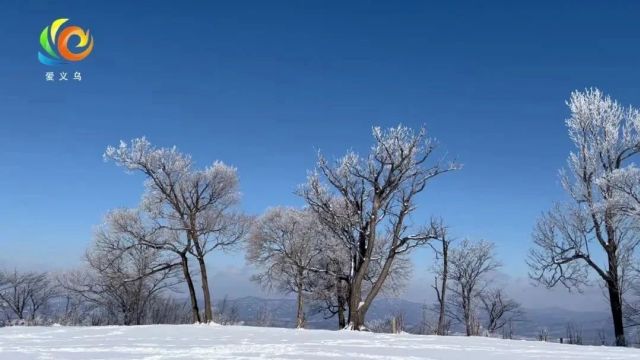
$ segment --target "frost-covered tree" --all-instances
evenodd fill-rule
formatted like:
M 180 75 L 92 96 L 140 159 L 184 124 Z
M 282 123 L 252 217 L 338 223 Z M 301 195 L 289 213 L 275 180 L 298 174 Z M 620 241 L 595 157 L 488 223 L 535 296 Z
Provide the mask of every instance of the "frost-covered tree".
M 57 294 L 52 311 L 51 320 L 55 323 L 68 326 L 75 325 L 85 325 L 91 323 L 90 318 L 94 314 L 93 310 L 95 309 L 94 305 L 87 302 L 83 297 L 72 291 L 67 290 L 62 284 L 63 280 L 71 273 L 67 272 L 58 274 L 56 278 Z
M 107 214 L 105 223 L 116 232 L 127 236 L 130 241 L 115 243 L 119 247 L 112 250 L 116 252 L 123 252 L 140 247 L 146 247 L 153 251 L 162 253 L 162 260 L 136 277 L 140 278 L 180 267 L 183 279 L 187 286 L 193 322 L 201 322 L 201 315 L 191 269 L 189 265 L 189 256 L 192 245 L 192 241 L 182 232 L 168 228 L 149 218 L 148 214 L 144 210 L 136 209 L 117 209 Z
M 436 328 L 436 335 L 446 335 L 449 327 L 448 322 L 446 309 L 447 299 L 447 291 L 449 276 L 449 252 L 453 240 L 449 235 L 446 227 L 440 220 L 440 224 L 434 221 L 434 225 L 440 227 L 439 231 L 441 235 L 437 242 L 440 244 L 435 244 L 431 247 L 435 250 L 437 264 L 434 267 L 435 278 L 432 287 L 435 291 L 436 295 L 436 303 L 438 318 Z
M 157 148 L 144 138 L 133 139 L 130 145 L 122 141 L 118 147 L 109 146 L 103 157 L 129 170 L 142 172 L 147 178 L 145 184 L 144 207 L 163 228 L 182 232 L 190 246 L 189 251 L 198 262 L 204 302 L 204 322 L 213 321 L 211 293 L 206 263 L 206 256 L 214 250 L 227 249 L 237 244 L 245 235 L 248 228 L 248 220 L 234 209 L 239 201 L 238 179 L 236 169 L 217 161 L 212 165 L 201 170 L 195 169 L 190 156 L 180 152 L 175 148 Z
M 460 168 L 454 163 L 444 164 L 439 161 L 431 163 L 435 142 L 428 138 L 423 128 L 417 133 L 406 127 L 400 126 L 386 130 L 373 128 L 374 143 L 369 154 L 362 158 L 352 151 L 333 164 L 320 155 L 317 164 L 317 169 L 309 176 L 307 184 L 301 189 L 301 194 L 323 224 L 341 241 L 350 261 L 348 277 L 349 288 L 348 305 L 348 320 L 350 329 L 359 330 L 364 328 L 365 316 L 372 302 L 382 289 L 396 258 L 439 237 L 435 227 L 429 226 L 416 230 L 410 224 L 410 217 L 416 207 L 416 195 L 422 192 L 430 180 L 439 175 Z M 365 286 L 372 266 L 376 262 L 374 251 L 382 241 L 386 247 L 380 254 L 380 268 L 375 278 L 370 279 L 371 287 Z
M 322 313 L 326 319 L 337 316 L 338 320 L 338 329 L 344 329 L 347 324 L 346 319 L 347 303 L 348 305 L 350 260 L 348 254 L 344 249 L 342 242 L 334 236 L 324 226 L 322 230 L 327 234 L 321 245 L 323 252 L 321 257 L 317 258 L 314 264 L 314 272 L 311 296 L 313 311 Z
M 627 327 L 640 327 L 640 270 L 634 265 L 630 277 L 632 277 L 629 282 L 630 283 L 628 291 L 625 296 L 623 307 L 624 316 Z
M 457 247 L 450 249 L 449 260 L 450 264 L 449 273 L 452 306 L 447 311 L 459 322 L 464 324 L 467 336 L 478 335 L 479 325 L 477 303 L 487 285 L 487 276 L 500 266 L 494 255 L 494 244 L 485 240 L 475 241 L 464 239 Z
M 20 272 L 15 270 L 13 271 L 4 271 L 0 272 L 0 310 L 4 311 L 9 319 L 14 318 L 33 321 L 40 310 L 48 304 L 56 296 L 56 290 L 48 274 L 44 272 Z
M 173 267 L 165 268 L 165 254 L 159 250 L 140 244 L 136 238 L 123 231 L 107 217 L 107 221 L 96 233 L 95 239 L 85 256 L 86 268 L 70 272 L 61 277 L 61 284 L 67 291 L 80 297 L 92 304 L 108 315 L 108 322 L 126 325 L 138 325 L 143 324 L 153 302 L 163 291 L 177 283 Z M 163 271 L 153 271 L 161 267 Z
M 316 217 L 308 211 L 289 208 L 278 207 L 270 209 L 256 221 L 251 230 L 247 246 L 247 260 L 259 268 L 260 272 L 251 278 L 268 289 L 275 289 L 284 293 L 295 293 L 297 300 L 297 318 L 296 325 L 299 329 L 304 327 L 304 298 L 312 289 L 315 264 L 323 253 L 322 244 L 326 235 L 321 231 L 321 227 Z
M 625 107 L 596 89 L 588 89 L 583 92 L 575 91 L 567 103 L 572 115 L 565 121 L 575 149 L 569 155 L 567 168 L 561 172 L 561 180 L 569 199 L 565 204 L 557 205 L 539 219 L 533 234 L 534 245 L 528 261 L 532 278 L 550 288 L 560 283 L 571 290 L 590 283 L 590 274 L 594 274 L 606 288 L 611 311 L 617 346 L 625 346 L 623 315 L 623 295 L 625 288 L 625 271 L 628 269 L 640 239 L 637 235 L 637 217 L 633 216 L 632 196 L 640 178 L 634 175 L 638 170 L 630 163 L 640 150 L 640 113 L 634 107 Z

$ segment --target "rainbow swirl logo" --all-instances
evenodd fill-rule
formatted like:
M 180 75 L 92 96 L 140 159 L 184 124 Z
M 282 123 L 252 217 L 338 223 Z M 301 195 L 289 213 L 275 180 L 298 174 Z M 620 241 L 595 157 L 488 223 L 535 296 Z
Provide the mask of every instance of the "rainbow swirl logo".
M 40 35 L 40 44 L 42 49 L 38 53 L 38 59 L 42 64 L 49 65 L 57 65 L 80 61 L 86 58 L 93 50 L 94 42 L 89 30 L 84 30 L 78 26 L 73 25 L 62 27 L 70 19 L 62 18 L 54 20 L 51 25 L 44 28 Z M 78 52 L 69 50 L 70 44 L 70 39 L 77 36 L 79 40 L 75 47 L 77 49 L 85 49 Z

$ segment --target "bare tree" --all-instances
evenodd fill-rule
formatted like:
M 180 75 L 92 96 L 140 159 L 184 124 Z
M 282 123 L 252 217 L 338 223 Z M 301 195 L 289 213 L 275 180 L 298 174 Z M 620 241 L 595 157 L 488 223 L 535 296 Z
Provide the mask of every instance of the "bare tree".
M 395 334 L 401 333 L 404 332 L 405 328 L 405 323 L 406 313 L 402 310 L 396 310 L 392 315 L 391 320 L 391 332 Z
M 79 295 L 74 291 L 69 290 L 62 286 L 58 286 L 58 296 L 54 302 L 57 306 L 51 319 L 56 323 L 63 325 L 85 325 L 94 324 L 99 325 L 104 323 L 94 321 L 93 317 L 95 313 L 99 311 L 95 304 L 87 301 L 85 298 Z M 66 278 L 71 273 L 62 273 L 57 276 L 57 282 L 61 285 L 61 280 Z
M 324 244 L 323 248 L 325 252 L 316 266 L 324 271 L 317 271 L 312 278 L 312 291 L 309 295 L 312 302 L 311 311 L 324 314 L 325 319 L 333 317 L 337 315 L 338 319 L 338 329 L 343 329 L 346 325 L 346 310 L 348 294 L 348 260 L 343 258 L 344 252 L 332 250 L 341 248 Z
M 271 326 L 273 318 L 273 315 L 269 307 L 266 303 L 262 303 L 256 310 L 255 320 L 255 324 L 256 326 L 267 327 Z
M 307 184 L 301 189 L 301 194 L 323 223 L 343 244 L 350 259 L 348 308 L 350 329 L 358 330 L 363 328 L 366 313 L 372 302 L 381 290 L 397 255 L 405 254 L 439 236 L 430 225 L 411 234 L 408 220 L 415 209 L 415 196 L 424 190 L 428 181 L 441 174 L 459 168 L 457 164 L 442 165 L 440 162 L 427 166 L 435 146 L 433 141 L 425 138 L 424 128 L 417 133 L 406 127 L 400 126 L 385 131 L 377 127 L 373 129 L 374 144 L 369 155 L 363 159 L 351 151 L 333 166 L 320 154 L 316 171 L 309 176 Z M 381 268 L 377 277 L 371 280 L 370 289 L 364 288 L 376 244 L 386 238 L 387 246 L 380 260 Z
M 602 282 L 607 290 L 617 346 L 626 345 L 624 333 L 623 298 L 625 280 L 624 271 L 636 250 L 640 238 L 635 234 L 637 217 L 630 215 L 630 204 L 628 188 L 629 172 L 636 171 L 630 163 L 640 150 L 640 113 L 633 107 L 626 108 L 597 89 L 589 89 L 583 92 L 574 91 L 568 103 L 572 115 L 566 122 L 575 150 L 570 153 L 567 168 L 561 174 L 562 184 L 570 199 L 565 205 L 556 207 L 540 218 L 533 233 L 534 247 L 531 251 L 528 263 L 531 269 L 531 277 L 548 288 L 561 284 L 570 289 L 578 289 L 588 283 L 589 272 L 593 271 Z M 635 177 L 636 184 L 640 179 Z
M 509 319 L 506 323 L 506 325 L 502 327 L 502 338 L 505 339 L 513 339 L 514 332 L 515 330 L 515 325 L 514 327 L 515 322 L 513 319 Z
M 43 272 L 19 272 L 15 270 L 11 272 L 0 272 L 0 309 L 4 309 L 7 314 L 15 317 L 20 320 L 26 320 L 33 321 L 41 308 L 47 305 L 56 295 L 55 288 L 49 278 L 48 274 Z
M 130 146 L 123 142 L 117 147 L 108 147 L 104 155 L 106 160 L 111 160 L 129 170 L 141 171 L 147 178 L 144 202 L 145 207 L 164 228 L 183 232 L 189 245 L 189 251 L 196 259 L 199 266 L 204 302 L 204 322 L 213 321 L 211 294 L 205 259 L 210 252 L 217 249 L 226 249 L 236 244 L 244 237 L 248 223 L 246 218 L 234 212 L 234 207 L 239 201 L 238 180 L 236 169 L 217 161 L 203 170 L 195 170 L 190 156 L 179 152 L 176 148 L 155 148 L 145 138 L 133 139 Z
M 107 214 L 106 223 L 116 231 L 121 234 L 128 236 L 131 241 L 123 244 L 116 244 L 120 247 L 112 250 L 116 252 L 122 252 L 127 251 L 131 248 L 141 246 L 146 247 L 155 252 L 160 250 L 164 261 L 156 264 L 154 268 L 149 268 L 148 273 L 140 274 L 138 278 L 153 275 L 158 272 L 164 272 L 179 266 L 184 280 L 187 285 L 191 307 L 192 321 L 201 323 L 201 318 L 196 291 L 189 264 L 189 257 L 192 241 L 181 232 L 166 227 L 149 218 L 149 214 L 143 210 L 135 209 L 118 209 Z
M 478 335 L 480 324 L 477 316 L 476 301 L 486 287 L 486 276 L 499 267 L 500 265 L 494 258 L 494 244 L 483 240 L 475 242 L 465 238 L 457 247 L 450 250 L 450 279 L 451 285 L 450 289 L 453 294 L 452 300 L 455 307 L 449 311 L 457 320 L 465 325 L 466 333 L 467 336 Z
M 191 322 L 190 303 L 182 299 L 178 299 L 169 295 L 164 296 L 157 296 L 152 299 L 147 311 L 147 323 L 154 324 L 187 324 Z
M 570 344 L 581 345 L 583 344 L 582 328 L 574 323 L 575 322 L 568 322 L 566 326 L 566 343 Z
M 217 307 L 218 311 L 217 312 L 216 320 L 219 324 L 224 325 L 236 325 L 241 323 L 239 318 L 240 314 L 240 310 L 238 304 L 229 300 L 226 294 L 219 303 Z
M 630 327 L 635 327 L 640 326 L 640 287 L 638 283 L 634 283 L 630 289 L 632 293 L 627 298 L 624 302 L 624 317 L 626 325 Z
M 628 327 L 640 327 L 640 268 L 636 265 L 629 267 L 626 272 L 627 276 L 626 278 L 628 285 L 623 304 L 625 324 Z
M 486 317 L 486 324 L 485 329 L 492 334 L 501 329 L 507 325 L 511 325 L 514 321 L 518 321 L 522 320 L 523 312 L 520 304 L 504 295 L 500 288 L 486 290 L 480 294 L 480 298 Z
M 446 311 L 447 295 L 446 290 L 447 290 L 449 274 L 449 250 L 453 240 L 448 235 L 446 227 L 445 227 L 440 220 L 440 230 L 441 236 L 439 240 L 440 247 L 433 246 L 436 254 L 436 259 L 438 262 L 435 267 L 435 276 L 434 283 L 432 286 L 436 293 L 438 320 L 436 330 L 436 335 L 446 335 L 448 330 Z
M 421 310 L 421 315 L 420 322 L 417 324 L 415 333 L 425 335 L 436 333 L 437 335 L 437 328 L 435 329 L 433 328 L 432 319 L 432 310 L 430 306 L 426 304 L 423 304 Z
M 548 340 L 549 333 L 549 329 L 545 327 L 541 327 L 543 328 L 539 328 L 537 332 L 537 337 L 539 341 L 542 341 L 547 342 Z
M 247 253 L 247 260 L 258 267 L 262 271 L 251 278 L 269 289 L 274 289 L 286 293 L 295 293 L 297 300 L 297 318 L 296 325 L 299 329 L 304 327 L 304 300 L 305 294 L 310 292 L 312 287 L 310 276 L 316 261 L 323 254 L 322 242 L 325 236 L 319 229 L 321 228 L 316 217 L 308 211 L 279 207 L 268 210 L 254 225 L 249 238 Z
M 597 334 L 597 338 L 595 343 L 604 346 L 608 344 L 607 336 L 607 332 L 606 330 L 601 328 L 602 329 L 598 329 Z
M 61 279 L 61 283 L 64 288 L 100 308 L 110 315 L 112 321 L 125 325 L 136 325 L 143 324 L 153 301 L 166 289 L 176 284 L 173 267 L 165 268 L 161 271 L 154 271 L 157 267 L 162 267 L 167 262 L 161 251 L 139 244 L 137 238 L 131 237 L 129 233 L 123 232 L 111 222 L 107 221 L 96 233 L 95 241 L 87 252 L 85 257 L 87 268 L 82 270 L 66 273 Z

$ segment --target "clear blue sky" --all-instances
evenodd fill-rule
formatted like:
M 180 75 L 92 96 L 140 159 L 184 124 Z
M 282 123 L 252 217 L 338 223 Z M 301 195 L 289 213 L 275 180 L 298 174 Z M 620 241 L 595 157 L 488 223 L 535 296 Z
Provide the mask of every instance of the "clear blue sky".
M 177 145 L 204 166 L 218 158 L 239 168 L 244 208 L 255 215 L 271 205 L 301 205 L 293 192 L 313 166 L 317 148 L 334 157 L 349 149 L 366 150 L 371 142 L 370 126 L 425 125 L 446 151 L 466 165 L 462 171 L 439 178 L 420 199 L 419 223 L 432 214 L 443 216 L 457 236 L 484 237 L 497 243 L 507 274 L 525 276 L 524 258 L 530 243 L 530 233 L 537 215 L 562 196 L 556 172 L 564 163 L 570 146 L 563 122 L 568 115 L 564 102 L 572 90 L 596 85 L 626 104 L 639 104 L 640 48 L 639 4 L 634 2 L 575 1 L 499 2 L 474 1 L 435 5 L 424 2 L 320 1 L 316 2 L 238 1 L 2 1 L 0 63 L 0 260 L 12 265 L 61 267 L 77 264 L 95 226 L 110 208 L 136 205 L 142 191 L 142 179 L 101 160 L 105 146 L 143 135 L 159 146 Z M 91 30 L 95 38 L 95 51 L 83 62 L 54 70 L 82 71 L 82 83 L 47 83 L 43 74 L 51 69 L 37 62 L 39 32 L 59 16 Z M 424 254 L 417 254 L 418 272 L 426 268 Z M 224 259 L 243 267 L 241 254 Z

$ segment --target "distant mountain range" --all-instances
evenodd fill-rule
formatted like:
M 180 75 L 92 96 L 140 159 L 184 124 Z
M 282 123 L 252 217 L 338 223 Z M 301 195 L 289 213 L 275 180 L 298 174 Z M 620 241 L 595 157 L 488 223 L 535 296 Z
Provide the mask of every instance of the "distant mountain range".
M 543 329 L 546 329 L 550 341 L 558 341 L 559 337 L 567 338 L 567 327 L 570 323 L 579 331 L 585 344 L 601 344 L 601 334 L 606 334 L 610 339 L 612 332 L 610 317 L 606 312 L 590 311 L 576 311 L 553 307 L 546 308 L 524 309 L 524 319 L 514 324 L 514 333 L 517 338 L 537 338 Z M 227 300 L 227 310 L 235 308 L 237 319 L 247 325 L 264 325 L 264 314 L 268 313 L 268 325 L 276 327 L 291 327 L 295 326 L 296 310 L 296 303 L 294 299 L 268 299 L 256 297 L 243 297 Z M 408 331 L 418 331 L 425 315 L 424 304 L 414 302 L 401 299 L 387 298 L 382 298 L 375 301 L 367 314 L 367 321 L 384 320 L 396 314 L 402 313 L 404 317 L 404 328 Z M 307 314 L 306 327 L 317 329 L 337 329 L 338 325 L 337 317 L 328 318 L 308 307 Z M 435 319 L 435 314 L 427 310 L 426 315 L 431 320 Z M 463 331 L 460 325 L 456 325 L 452 328 L 453 332 Z

